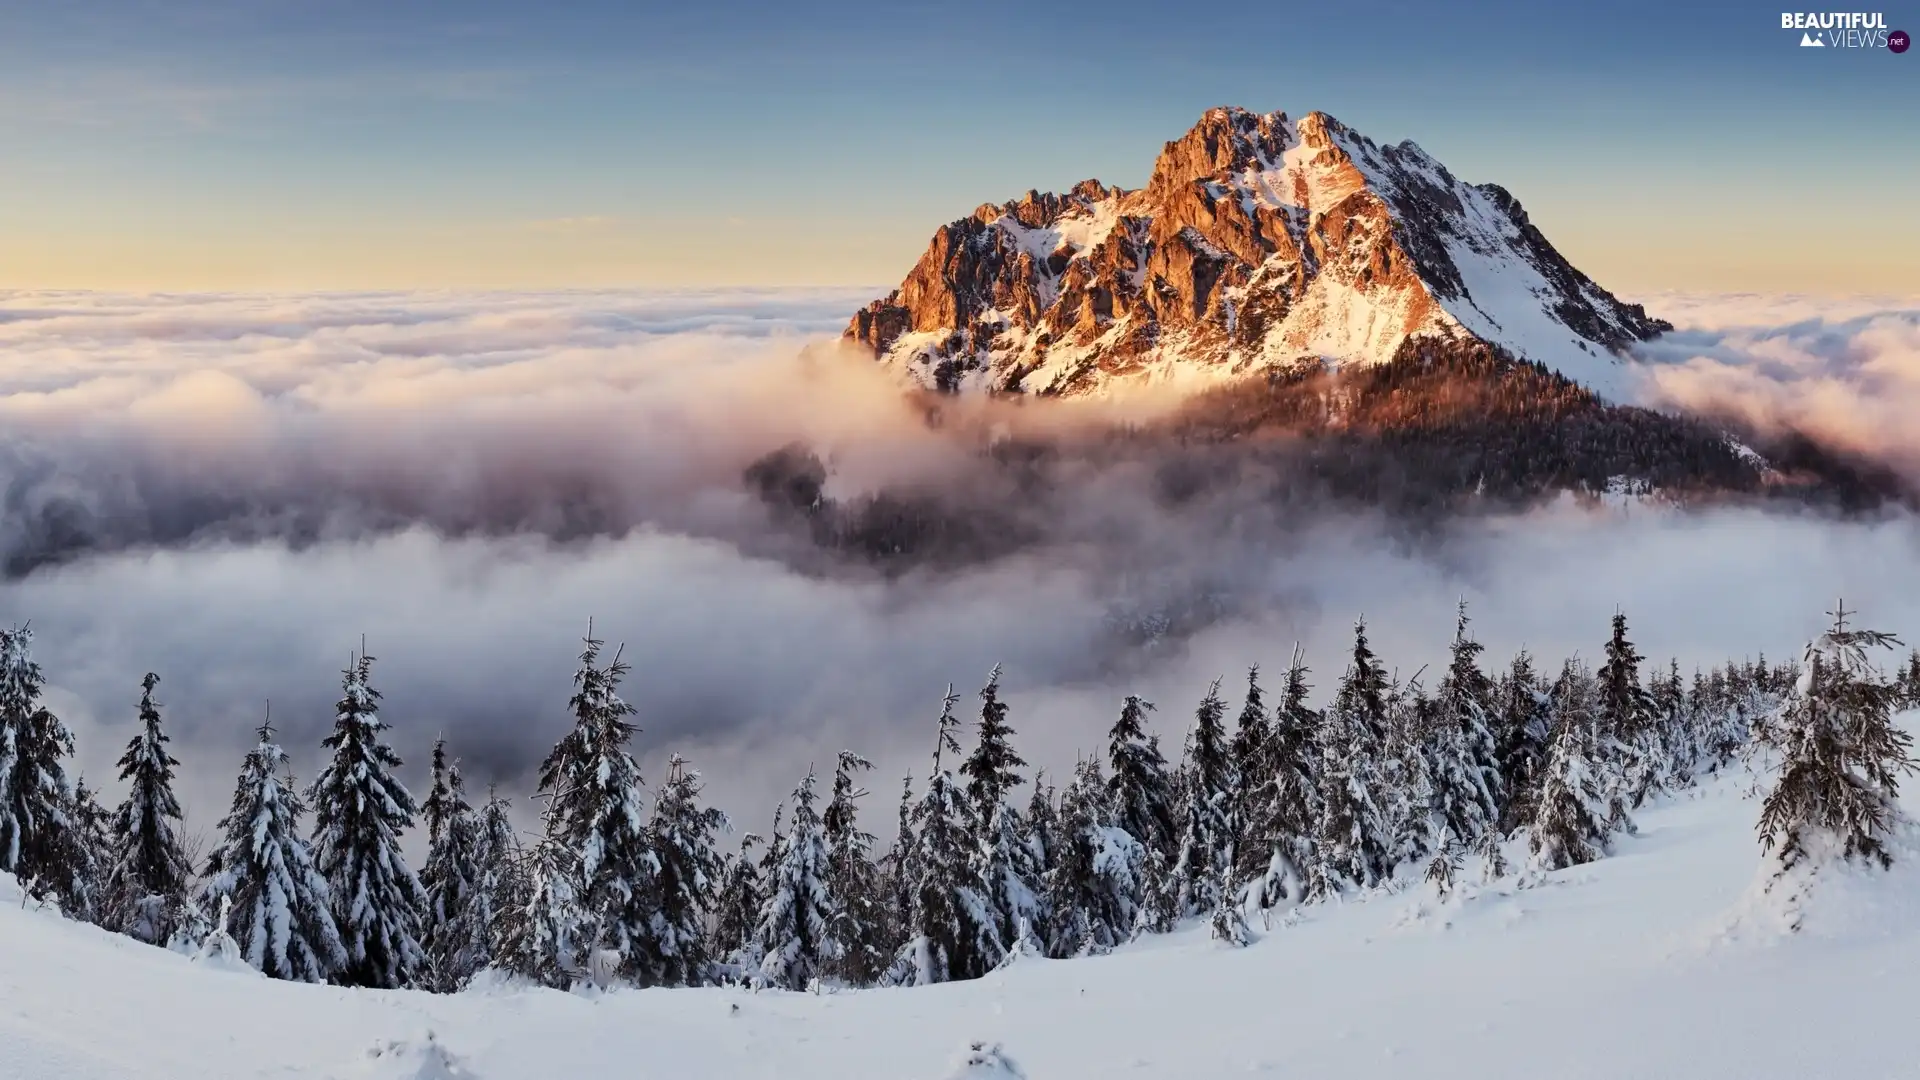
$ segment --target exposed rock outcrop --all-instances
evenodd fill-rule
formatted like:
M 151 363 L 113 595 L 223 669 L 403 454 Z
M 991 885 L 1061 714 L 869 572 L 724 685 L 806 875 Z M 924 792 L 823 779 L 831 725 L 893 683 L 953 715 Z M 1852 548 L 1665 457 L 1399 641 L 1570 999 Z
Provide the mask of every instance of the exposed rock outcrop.
M 1380 145 L 1317 111 L 1299 118 L 1221 107 L 1163 149 L 1145 188 L 1125 191 L 1089 179 L 1062 196 L 1035 192 L 943 226 L 899 289 L 855 314 L 845 336 L 929 388 L 1096 394 L 1120 380 L 1142 378 L 1206 385 L 1246 372 L 1311 363 L 1385 363 L 1412 337 L 1484 341 L 1562 372 L 1606 396 L 1617 392 L 1620 349 L 1672 327 L 1611 295 L 1563 259 L 1504 188 L 1463 183 L 1412 142 Z

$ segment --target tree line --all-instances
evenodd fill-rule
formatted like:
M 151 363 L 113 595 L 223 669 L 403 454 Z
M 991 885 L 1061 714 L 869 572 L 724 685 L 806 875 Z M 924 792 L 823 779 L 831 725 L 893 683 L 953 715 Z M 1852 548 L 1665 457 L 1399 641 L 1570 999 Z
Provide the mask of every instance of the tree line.
M 629 665 L 588 630 L 568 703 L 573 725 L 539 767 L 539 829 L 522 837 L 497 791 L 476 805 L 442 739 L 434 745 L 429 794 L 417 803 L 401 780 L 364 650 L 345 669 L 325 766 L 302 790 L 268 719 L 244 760 L 214 848 L 199 867 L 187 856 L 154 673 L 144 677 L 135 733 L 118 765 L 127 796 L 111 813 L 85 784 L 66 781 L 73 735 L 45 706 L 29 628 L 0 630 L 0 867 L 69 915 L 183 953 L 225 952 L 278 979 L 452 992 L 489 968 L 560 988 L 585 980 L 668 987 L 734 981 L 782 987 L 916 985 L 977 977 L 1023 956 L 1080 957 L 1201 919 L 1218 939 L 1244 945 L 1268 912 L 1423 879 L 1446 894 L 1475 861 L 1483 879 L 1549 871 L 1602 858 L 1649 799 L 1690 786 L 1757 746 L 1777 758 L 1779 780 L 1763 805 L 1759 830 L 1784 871 L 1813 856 L 1891 861 L 1884 840 L 1898 815 L 1896 779 L 1913 764 L 1891 712 L 1920 705 L 1920 649 L 1889 679 L 1868 654 L 1899 644 L 1890 635 L 1847 628 L 1845 608 L 1796 663 L 1737 662 L 1684 678 L 1676 661 L 1648 670 L 1616 613 L 1597 670 L 1576 656 L 1548 669 L 1524 651 L 1490 674 L 1462 604 L 1444 670 L 1399 679 L 1373 649 L 1362 619 L 1325 705 L 1314 706 L 1312 673 L 1298 647 L 1271 693 L 1256 666 L 1235 689 L 1237 715 L 1217 680 L 1196 705 L 1175 762 L 1151 728 L 1155 703 L 1126 695 L 1102 753 L 1082 757 L 1062 784 L 1025 770 L 997 666 L 966 711 L 951 685 L 940 699 L 930 768 L 902 779 L 895 840 L 883 852 L 860 818 L 871 762 L 842 751 L 827 778 L 809 770 L 776 812 L 771 830 L 722 851 L 728 816 L 703 802 L 701 776 L 676 754 L 651 796 L 631 751 L 634 708 L 617 693 Z M 400 850 L 403 834 L 424 826 L 429 854 L 416 875 Z M 1523 865 L 1509 866 L 1510 844 L 1524 838 Z

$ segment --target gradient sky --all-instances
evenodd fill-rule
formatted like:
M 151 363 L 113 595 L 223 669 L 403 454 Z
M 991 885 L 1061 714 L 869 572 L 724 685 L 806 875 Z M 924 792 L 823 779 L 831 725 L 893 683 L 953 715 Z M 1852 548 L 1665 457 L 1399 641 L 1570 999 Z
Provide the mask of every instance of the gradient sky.
M 1378 140 L 1415 139 L 1466 179 L 1505 184 L 1571 259 L 1610 287 L 1920 293 L 1920 51 L 1802 50 L 1771 3 L 1632 3 L 1583 6 L 1507 2 L 1184 5 L 1115 0 L 1092 4 L 599 0 L 563 3 L 261 0 L 0 0 L 0 286 L 177 289 L 897 282 L 938 224 L 1034 187 L 1060 189 L 1087 175 L 1132 186 L 1144 182 L 1157 149 L 1214 104 L 1329 112 Z M 1888 25 L 1920 32 L 1920 0 L 1903 0 Z

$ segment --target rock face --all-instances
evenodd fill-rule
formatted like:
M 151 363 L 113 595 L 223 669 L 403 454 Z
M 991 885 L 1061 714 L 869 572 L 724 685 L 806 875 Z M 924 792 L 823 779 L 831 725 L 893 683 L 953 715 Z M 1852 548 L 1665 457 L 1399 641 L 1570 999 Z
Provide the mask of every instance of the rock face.
M 945 225 L 897 291 L 857 312 L 844 335 L 911 379 L 932 389 L 1099 394 L 1120 380 L 1145 379 L 1204 385 L 1254 371 L 1310 363 L 1384 363 L 1410 338 L 1479 339 L 1555 369 L 1606 396 L 1616 396 L 1622 381 L 1618 351 L 1672 327 L 1608 293 L 1564 260 L 1502 187 L 1464 183 L 1412 142 L 1380 145 L 1319 112 L 1299 118 L 1221 107 L 1162 150 L 1146 188 L 1130 191 L 1086 180 L 1064 195 L 1034 193 Z

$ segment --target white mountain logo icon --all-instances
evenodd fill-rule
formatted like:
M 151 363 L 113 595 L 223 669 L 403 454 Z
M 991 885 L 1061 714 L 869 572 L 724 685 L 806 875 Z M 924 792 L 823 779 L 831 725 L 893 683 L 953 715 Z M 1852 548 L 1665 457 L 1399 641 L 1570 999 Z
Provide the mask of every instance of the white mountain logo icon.
M 1803 36 L 1800 47 L 1824 47 L 1824 41 L 1811 35 L 1812 34 L 1803 32 Z

